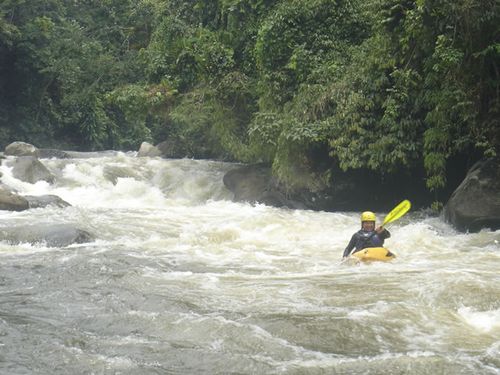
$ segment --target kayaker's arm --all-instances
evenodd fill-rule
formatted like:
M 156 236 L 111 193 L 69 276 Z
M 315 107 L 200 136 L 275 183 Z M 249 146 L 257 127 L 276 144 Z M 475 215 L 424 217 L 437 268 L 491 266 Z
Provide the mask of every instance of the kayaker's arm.
M 391 235 L 389 231 L 383 227 L 381 226 L 379 226 L 379 227 L 375 229 L 375 231 L 379 237 L 379 238 L 383 239 L 387 239 L 387 238 L 391 237 Z
M 357 238 L 356 234 L 354 234 L 351 239 L 349 243 L 345 249 L 343 254 L 343 258 L 345 258 L 349 256 L 351 252 L 354 248 L 357 240 Z

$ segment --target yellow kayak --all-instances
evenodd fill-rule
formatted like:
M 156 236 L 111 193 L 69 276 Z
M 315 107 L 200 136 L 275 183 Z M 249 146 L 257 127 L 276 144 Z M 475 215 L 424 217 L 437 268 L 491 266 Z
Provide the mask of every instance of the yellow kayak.
M 350 255 L 363 261 L 389 261 L 395 258 L 395 254 L 391 252 L 387 249 L 382 247 L 372 247 L 368 248 L 365 248 Z

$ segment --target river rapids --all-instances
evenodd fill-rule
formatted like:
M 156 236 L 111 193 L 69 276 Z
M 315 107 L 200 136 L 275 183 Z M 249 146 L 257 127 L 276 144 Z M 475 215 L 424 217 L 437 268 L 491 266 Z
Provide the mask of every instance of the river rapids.
M 64 208 L 47 207 L 18 212 L 0 211 L 0 227 L 39 223 L 70 223 L 95 235 L 96 241 L 59 248 L 24 243 L 13 245 L 0 241 L 0 374 L 447 374 L 500 374 L 500 231 L 460 234 L 439 218 L 412 211 L 389 227 L 392 235 L 384 244 L 398 256 L 390 263 L 342 264 L 341 255 L 352 234 L 359 228 L 359 212 L 318 212 L 236 203 L 221 181 L 224 174 L 236 165 L 210 161 L 138 158 L 132 153 L 105 153 L 93 158 L 41 160 L 56 177 L 58 182 L 29 184 L 15 179 L 7 166 L 1 166 L 2 181 L 25 195 L 56 194 L 73 206 Z M 387 212 L 377 212 L 379 222 Z

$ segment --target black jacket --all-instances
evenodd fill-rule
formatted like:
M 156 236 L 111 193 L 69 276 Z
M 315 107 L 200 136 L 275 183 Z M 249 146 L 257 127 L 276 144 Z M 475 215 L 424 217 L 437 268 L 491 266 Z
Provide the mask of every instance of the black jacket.
M 365 231 L 361 229 L 353 235 L 350 241 L 343 254 L 343 257 L 346 257 L 350 255 L 352 250 L 355 249 L 354 252 L 361 250 L 368 247 L 379 247 L 383 246 L 385 239 L 390 237 L 390 232 L 385 229 L 379 234 L 374 231 Z

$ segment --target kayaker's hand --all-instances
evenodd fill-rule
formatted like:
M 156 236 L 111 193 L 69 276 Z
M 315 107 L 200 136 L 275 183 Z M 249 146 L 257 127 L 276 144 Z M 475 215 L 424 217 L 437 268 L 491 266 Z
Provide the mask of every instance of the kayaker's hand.
M 381 226 L 380 226 L 375 229 L 375 230 L 377 234 L 381 234 L 379 233 L 383 232 L 384 228 Z

